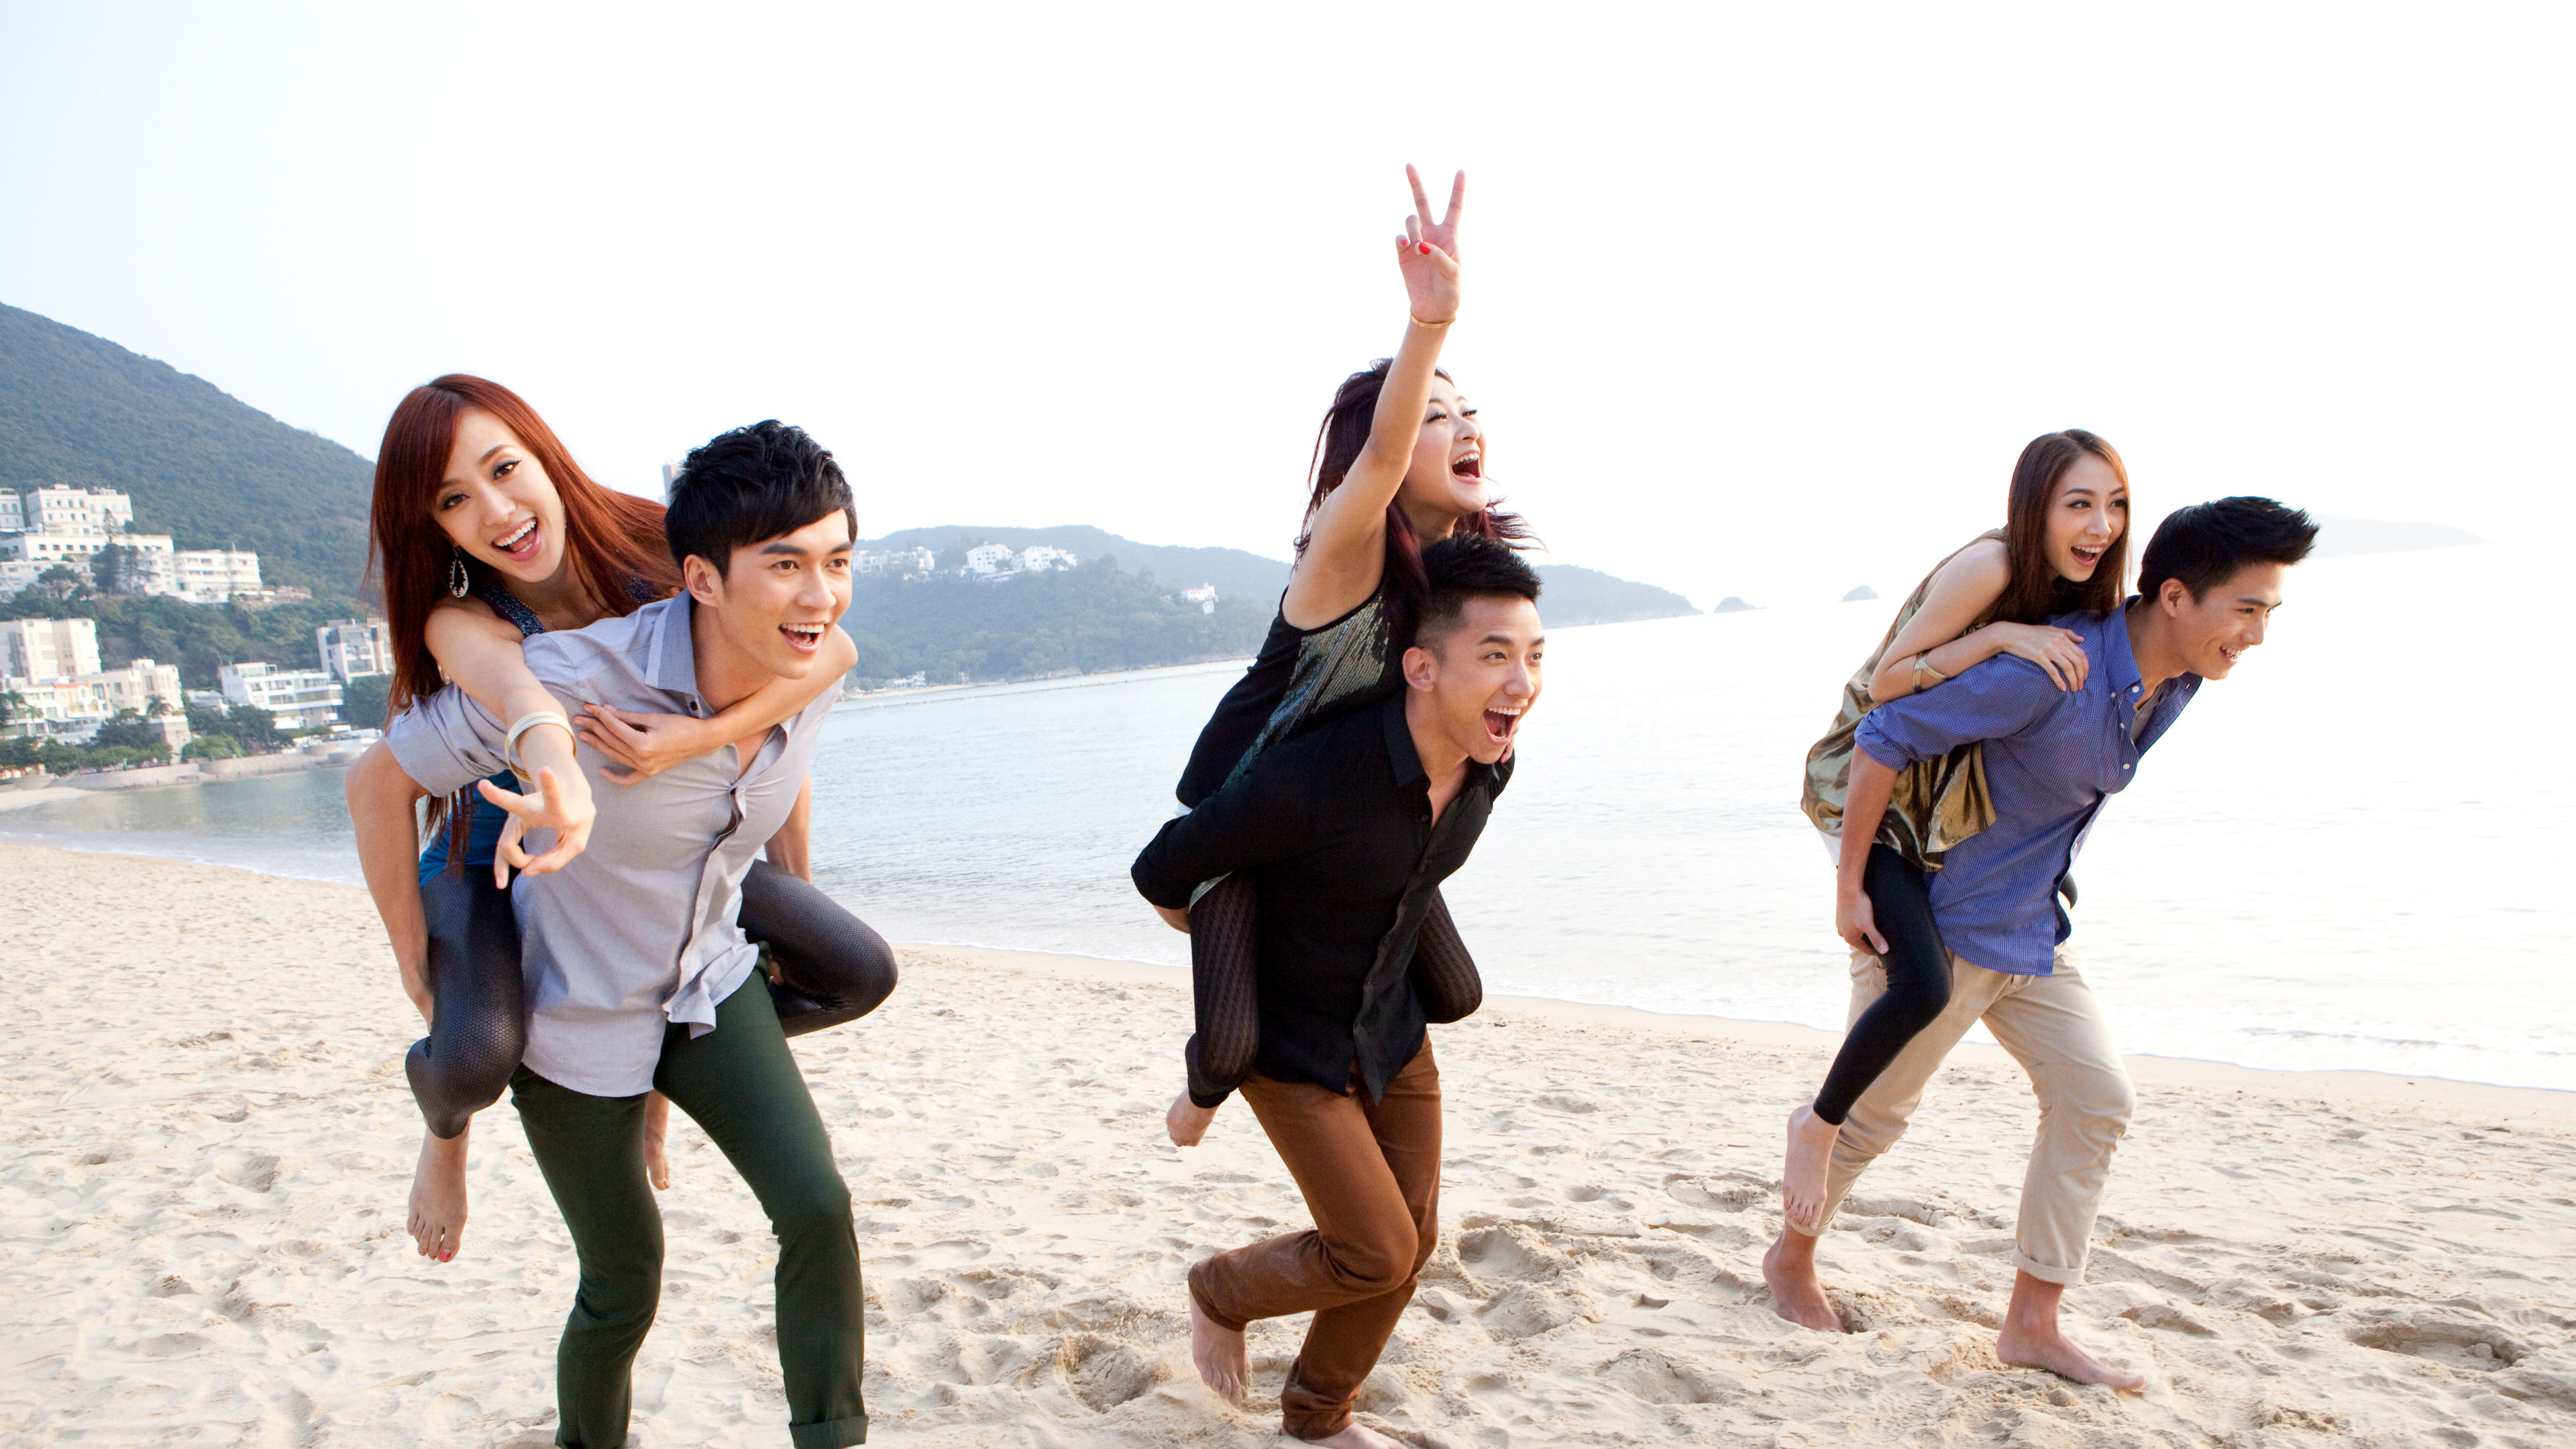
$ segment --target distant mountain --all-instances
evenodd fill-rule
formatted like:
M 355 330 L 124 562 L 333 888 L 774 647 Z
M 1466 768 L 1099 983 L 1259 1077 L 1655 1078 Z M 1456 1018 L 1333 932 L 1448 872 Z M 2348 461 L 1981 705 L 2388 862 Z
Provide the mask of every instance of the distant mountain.
M 1161 586 L 1214 584 L 1221 599 L 1247 599 L 1272 608 L 1288 582 L 1289 564 L 1234 548 L 1149 545 L 1083 525 L 1024 528 L 949 525 L 902 530 L 858 545 L 863 551 L 923 547 L 942 552 L 988 541 L 1021 550 L 1035 543 L 1068 549 L 1085 561 L 1111 555 L 1130 574 L 1147 567 Z M 1549 624 L 1563 626 L 1679 616 L 1697 612 L 1682 595 L 1573 565 L 1546 564 L 1537 566 L 1544 588 L 1542 609 Z
M 1150 567 L 1156 581 L 1164 586 L 1214 584 L 1221 599 L 1252 599 L 1274 605 L 1288 578 L 1289 564 L 1234 548 L 1149 545 L 1080 524 L 1030 528 L 949 525 L 904 529 L 857 545 L 862 551 L 926 547 L 940 552 L 988 541 L 1019 550 L 1037 543 L 1069 550 L 1086 562 L 1113 554 L 1122 570 L 1131 574 Z
M 1559 627 L 1684 616 L 1699 613 L 1683 596 L 1657 587 L 1619 578 L 1602 572 L 1573 565 L 1549 564 L 1537 566 L 1542 583 L 1541 612 L 1547 624 Z
M 2431 523 L 2387 521 L 2335 515 L 2315 515 L 2320 530 L 2313 556 L 2319 557 L 2440 548 L 2486 543 L 2484 538 L 2453 527 Z
M 132 495 L 137 531 L 171 534 L 179 548 L 235 546 L 257 550 L 266 582 L 303 585 L 321 596 L 354 597 L 364 568 L 372 463 L 342 446 L 285 424 L 230 396 L 204 380 L 34 313 L 0 304 L 0 487 L 19 491 L 54 484 L 112 488 Z

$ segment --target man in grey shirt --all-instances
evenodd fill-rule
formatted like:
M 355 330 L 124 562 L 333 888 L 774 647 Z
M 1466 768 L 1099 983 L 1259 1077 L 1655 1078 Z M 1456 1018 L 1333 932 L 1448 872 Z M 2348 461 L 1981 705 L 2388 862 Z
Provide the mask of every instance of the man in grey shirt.
M 828 696 L 772 730 L 634 782 L 594 790 L 599 815 L 585 851 L 553 874 L 522 874 L 514 888 L 530 1014 L 526 1052 L 510 1083 L 514 1105 L 580 1254 L 580 1288 L 558 1352 L 559 1445 L 616 1446 L 626 1443 L 632 1361 L 657 1309 L 663 1242 L 641 1150 L 645 1093 L 658 1089 L 701 1124 L 758 1196 L 779 1239 L 778 1342 L 794 1446 L 817 1449 L 864 1443 L 861 1277 L 848 1192 L 766 989 L 753 979 L 759 955 L 737 924 L 744 874 L 798 802 Z M 585 628 L 534 636 L 524 648 L 529 669 L 571 711 L 585 704 L 710 718 L 777 677 L 804 678 L 848 605 L 853 496 L 832 455 L 799 429 L 766 422 L 719 437 L 691 454 L 672 491 L 664 528 L 687 590 Z M 386 731 L 393 763 L 351 792 L 353 813 L 408 812 L 419 794 L 446 795 L 514 764 L 514 730 L 566 727 L 542 714 L 504 723 L 453 685 L 407 709 Z M 529 795 L 486 790 L 537 834 L 556 822 L 550 770 Z M 595 781 L 609 762 L 585 743 L 577 759 Z

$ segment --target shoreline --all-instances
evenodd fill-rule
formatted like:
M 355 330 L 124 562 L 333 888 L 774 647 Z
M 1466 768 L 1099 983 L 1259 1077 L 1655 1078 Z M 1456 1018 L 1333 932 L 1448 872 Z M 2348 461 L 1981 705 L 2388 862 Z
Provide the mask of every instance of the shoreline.
M 2576 1090 L 2354 1068 L 2286 1068 L 2257 1066 L 2215 1059 L 2132 1052 L 2123 1054 L 2134 1081 L 2284 1093 L 2294 1081 L 2313 1089 L 2299 1096 L 2380 1104 L 2443 1101 L 2457 1108 L 2504 1114 L 2496 1120 L 2552 1121 L 2576 1130 Z M 1670 1035 L 1717 1037 L 1775 1048 L 1810 1048 L 1829 1052 L 1841 1042 L 1843 1033 L 1793 1022 L 1664 1012 L 1633 1006 L 1533 996 L 1488 995 L 1484 1009 L 1514 1011 L 1572 1022 L 1635 1027 Z M 898 950 L 966 954 L 1001 969 L 1146 985 L 1187 985 L 1187 967 L 1115 957 L 947 942 L 899 941 Z M 148 852 L 77 848 L 0 839 L 0 850 L 23 849 L 171 863 L 361 891 L 356 883 L 231 862 Z M 1970 1041 L 1953 1050 L 1953 1060 L 2012 1066 L 2011 1056 L 1995 1045 Z M 111 792 L 50 789 L 25 793 L 41 804 Z M 149 789 L 233 782 L 198 780 L 139 787 Z M 13 808 L 6 791 L 0 791 L 0 815 Z M 2533 1094 L 2538 1103 L 2522 1103 L 2519 1094 Z
M 2354 1069 L 2294 1069 L 2257 1067 L 2212 1060 L 2129 1053 L 2122 1058 L 2138 1085 L 2236 1091 L 2280 1100 L 2396 1106 L 2456 1112 L 2465 1121 L 2520 1123 L 2576 1135 L 2576 1091 Z M 1841 1043 L 1843 1034 L 1793 1023 L 1729 1018 L 1537 997 L 1490 995 L 1470 1022 L 1490 1016 L 1578 1028 L 1595 1025 L 1684 1040 L 1721 1040 L 1767 1048 L 1831 1053 Z M 956 955 L 993 969 L 1086 981 L 1187 989 L 1189 968 L 1069 954 L 927 943 L 896 943 L 900 951 Z M 2013 1058 L 1999 1046 L 1964 1041 L 1950 1054 L 1949 1063 L 2020 1070 Z M 1783 1083 L 1784 1091 L 1795 1094 L 1798 1083 Z

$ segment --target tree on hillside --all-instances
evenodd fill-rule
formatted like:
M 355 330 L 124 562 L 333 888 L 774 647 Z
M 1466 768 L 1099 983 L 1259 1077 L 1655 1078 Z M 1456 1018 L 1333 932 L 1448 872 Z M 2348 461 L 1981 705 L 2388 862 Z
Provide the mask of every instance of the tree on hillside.
M 144 582 L 141 551 L 131 546 L 113 543 L 103 547 L 92 556 L 90 563 L 91 574 L 99 593 L 115 595 L 138 595 L 144 592 Z
M 41 573 L 25 592 L 47 599 L 63 602 L 89 598 L 93 592 L 90 580 L 80 571 L 67 563 L 57 563 Z
M 166 751 L 167 746 L 158 729 L 135 710 L 126 709 L 99 725 L 89 741 L 92 748 L 112 748 L 157 751 Z
M 339 711 L 341 720 L 355 729 L 381 728 L 386 721 L 392 680 L 391 675 L 366 675 L 350 680 L 343 688 L 343 701 Z

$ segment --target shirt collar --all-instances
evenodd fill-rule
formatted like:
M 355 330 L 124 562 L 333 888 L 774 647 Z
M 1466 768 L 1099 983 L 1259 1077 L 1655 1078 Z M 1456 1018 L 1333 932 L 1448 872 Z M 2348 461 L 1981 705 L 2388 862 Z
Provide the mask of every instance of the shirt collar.
M 648 624 L 658 632 L 651 645 L 646 682 L 657 690 L 699 699 L 703 704 L 695 672 L 692 629 L 694 600 L 685 592 L 640 608 L 637 615 L 651 616 Z
M 2127 600 L 2103 619 L 2101 629 L 2104 646 L 2102 652 L 2109 670 L 2108 678 L 2114 697 L 2126 697 L 2133 688 L 2142 682 L 2142 674 L 2136 662 L 2127 627 Z
M 1395 783 L 1400 790 L 1419 783 L 1427 790 L 1429 783 L 1428 774 L 1413 743 L 1406 717 L 1407 691 L 1399 691 L 1382 709 L 1381 722 Z M 1467 761 L 1467 782 L 1493 784 L 1503 776 L 1504 765 L 1487 764 L 1470 757 Z
M 1418 781 L 1427 782 L 1427 774 L 1412 740 L 1406 717 L 1406 690 L 1399 690 L 1382 709 L 1381 719 L 1388 754 L 1396 785 L 1403 789 Z

